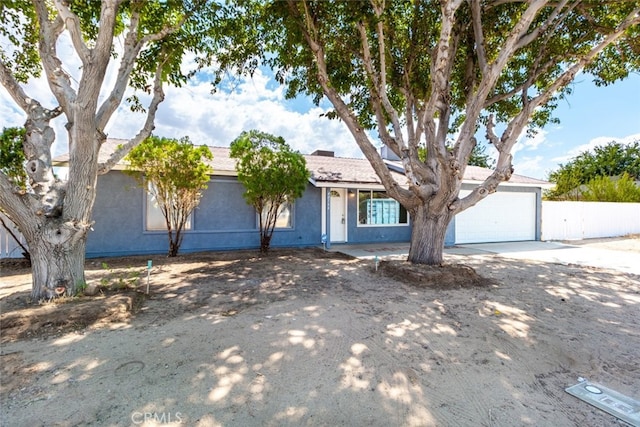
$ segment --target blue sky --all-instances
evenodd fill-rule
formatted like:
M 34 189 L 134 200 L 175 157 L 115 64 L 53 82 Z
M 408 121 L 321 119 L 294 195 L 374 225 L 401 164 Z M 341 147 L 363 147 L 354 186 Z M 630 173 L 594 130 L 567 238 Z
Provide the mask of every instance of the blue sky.
M 561 123 L 549 125 L 533 140 L 521 140 L 515 150 L 514 165 L 517 173 L 538 178 L 546 178 L 549 172 L 558 168 L 558 163 L 564 163 L 583 151 L 592 150 L 595 146 L 604 145 L 613 140 L 625 143 L 640 139 L 640 75 L 632 74 L 629 78 L 606 87 L 598 87 L 593 84 L 589 76 L 581 75 L 573 82 L 573 92 L 567 100 L 561 101 L 555 112 Z
M 181 88 L 167 88 L 165 101 L 161 105 L 156 118 L 155 135 L 179 138 L 187 135 L 194 143 L 221 146 L 226 146 L 244 130 L 257 129 L 284 137 L 291 146 L 303 153 L 310 153 L 316 149 L 333 150 L 339 157 L 363 157 L 343 123 L 319 116 L 328 110 L 328 105 L 316 107 L 307 99 L 285 100 L 282 88 L 266 75 L 258 72 L 253 79 L 239 82 L 234 93 L 210 93 L 211 86 L 207 80 L 194 81 Z M 549 172 L 581 152 L 613 140 L 627 143 L 640 138 L 640 75 L 636 75 L 608 87 L 596 87 L 587 76 L 579 76 L 574 83 L 574 93 L 559 105 L 555 115 L 562 121 L 559 125 L 549 125 L 533 139 L 521 138 L 514 150 L 515 173 L 541 179 L 547 178 Z M 108 136 L 118 138 L 130 138 L 138 132 L 144 118 L 141 114 L 132 113 L 122 105 L 107 127 Z M 0 127 L 21 126 L 26 117 L 0 85 Z M 49 107 L 55 106 L 44 79 L 30 81 L 26 87 L 27 93 Z M 57 118 L 54 124 L 58 136 L 53 155 L 66 152 L 66 135 L 64 131 L 65 118 Z M 488 147 L 487 153 L 492 154 L 492 147 Z M 75 68 L 68 65 L 67 70 Z

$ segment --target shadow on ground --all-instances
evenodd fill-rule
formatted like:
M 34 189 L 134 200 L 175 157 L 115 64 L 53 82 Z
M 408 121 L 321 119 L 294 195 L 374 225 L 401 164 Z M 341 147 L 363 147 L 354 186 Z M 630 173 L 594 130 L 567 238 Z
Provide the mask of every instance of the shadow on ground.
M 501 259 L 489 255 L 449 256 L 446 260 L 483 279 L 472 287 L 417 286 L 414 266 L 403 276 L 401 263 L 393 263 L 392 277 L 374 269 L 370 262 L 313 249 L 276 251 L 264 257 L 254 252 L 185 255 L 175 260 L 154 259 L 149 296 L 123 318 L 90 322 L 70 332 L 65 328 L 35 337 L 12 336 L 2 329 L 2 418 L 10 425 L 158 425 L 243 426 L 322 425 L 497 426 L 528 425 L 543 426 L 616 425 L 616 419 L 563 392 L 581 375 L 632 396 L 640 395 L 640 367 L 636 357 L 640 339 L 640 278 L 603 270 Z M 99 281 L 105 277 L 129 277 L 132 270 L 141 274 L 134 292 L 144 292 L 146 257 L 90 261 L 86 277 Z M 1 299 L 2 316 L 39 307 L 11 305 L 29 290 L 11 284 L 13 293 Z M 118 293 L 44 308 L 50 316 L 70 305 L 81 314 L 83 306 L 129 295 Z M 26 280 L 20 271 L 8 277 L 13 283 Z

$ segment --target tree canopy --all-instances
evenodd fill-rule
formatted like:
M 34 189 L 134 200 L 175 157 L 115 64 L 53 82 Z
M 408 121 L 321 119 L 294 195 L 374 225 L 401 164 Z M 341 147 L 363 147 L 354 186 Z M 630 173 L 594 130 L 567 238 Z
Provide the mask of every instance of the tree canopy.
M 555 183 L 555 187 L 544 194 L 549 200 L 582 200 L 585 186 L 595 180 L 599 181 L 596 185 L 601 188 L 604 184 L 602 178 L 611 181 L 611 177 L 620 177 L 626 173 L 631 181 L 640 179 L 640 140 L 628 144 L 612 141 L 605 145 L 596 147 L 591 151 L 585 151 L 579 154 L 568 162 L 560 165 L 558 169 L 549 174 L 548 181 Z M 614 181 L 609 186 L 616 185 Z
M 24 166 L 25 158 L 23 147 L 26 135 L 26 130 L 22 127 L 13 127 L 9 128 L 3 128 L 2 134 L 0 134 L 0 173 L 3 173 L 13 184 L 19 188 L 26 190 L 27 176 Z
M 212 160 L 213 156 L 207 146 L 193 146 L 187 136 L 179 140 L 170 138 L 151 136 L 130 151 L 126 159 L 128 161 L 127 172 L 137 180 L 140 184 L 155 200 L 165 219 L 168 234 L 169 244 L 168 256 L 172 257 L 177 255 L 183 239 L 183 230 L 191 214 L 198 205 L 203 192 L 208 186 L 213 170 L 205 160 Z
M 306 167 L 306 161 L 300 153 L 292 150 L 282 137 L 276 136 L 256 130 L 244 132 L 230 144 L 230 156 L 236 159 L 236 169 L 238 173 L 238 179 L 245 187 L 244 197 L 248 204 L 254 207 L 259 217 L 260 241 L 260 248 L 262 252 L 267 252 L 270 246 L 272 236 L 278 217 L 288 205 L 290 206 L 297 198 L 301 197 L 306 188 L 310 174 Z
M 560 0 L 508 1 L 482 2 L 477 0 L 319 1 L 273 1 L 235 0 L 227 11 L 238 24 L 230 36 L 240 48 L 217 57 L 224 64 L 232 64 L 249 73 L 262 64 L 271 66 L 291 97 L 301 93 L 312 96 L 318 102 L 325 96 L 335 108 L 328 116 L 341 119 L 381 180 L 388 194 L 405 206 L 412 216 L 412 234 L 409 260 L 416 263 L 441 264 L 446 226 L 455 215 L 493 193 L 501 182 L 509 180 L 513 172 L 511 151 L 521 136 L 557 119 L 552 114 L 557 102 L 570 94 L 572 81 L 579 72 L 590 73 L 598 84 L 607 85 L 640 68 L 640 1 L 611 2 Z M 462 180 L 481 127 L 497 155 L 493 173 L 465 197 L 459 197 Z M 401 159 L 409 184 L 395 182 L 368 131 L 375 127 L 381 141 Z M 420 159 L 421 147 L 426 149 L 426 158 Z
M 3 128 L 2 134 L 0 134 L 0 173 L 4 173 L 8 179 L 15 187 L 17 191 L 27 191 L 27 175 L 24 168 L 25 158 L 23 148 L 26 132 L 24 128 L 13 127 L 11 128 Z M 7 224 L 1 214 L 0 217 L 0 225 L 12 236 L 14 240 L 22 249 L 23 256 L 29 261 L 30 255 L 28 249 L 23 244 L 20 239 L 14 232 L 10 224 Z M 0 205 L 0 213 L 6 214 Z

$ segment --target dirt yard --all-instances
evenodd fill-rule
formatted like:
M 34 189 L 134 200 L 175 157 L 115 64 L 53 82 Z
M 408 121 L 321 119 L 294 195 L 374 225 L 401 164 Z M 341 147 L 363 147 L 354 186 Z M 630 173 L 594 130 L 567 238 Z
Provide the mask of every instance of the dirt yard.
M 147 295 L 147 258 L 136 257 L 87 261 L 87 279 L 102 288 L 97 295 L 41 304 L 29 301 L 30 272 L 17 262 L 0 264 L 1 352 L 1 425 L 10 426 L 409 426 L 627 426 L 622 422 L 563 391 L 581 376 L 635 398 L 640 397 L 640 277 L 613 271 L 510 260 L 491 255 L 446 256 L 458 269 L 423 270 L 398 261 L 383 262 L 377 272 L 372 262 L 317 250 L 277 250 L 264 257 L 255 252 L 193 254 L 171 259 L 154 256 Z M 638 252 L 640 262 L 640 243 L 615 247 L 619 250 Z

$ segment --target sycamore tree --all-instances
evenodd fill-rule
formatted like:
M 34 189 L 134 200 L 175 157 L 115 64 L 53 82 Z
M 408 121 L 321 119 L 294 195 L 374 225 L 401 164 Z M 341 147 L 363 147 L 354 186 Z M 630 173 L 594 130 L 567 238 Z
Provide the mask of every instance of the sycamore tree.
M 237 49 L 226 51 L 217 59 L 250 72 L 262 63 L 271 66 L 291 97 L 303 93 L 317 100 L 328 99 L 335 109 L 328 115 L 342 120 L 381 180 L 387 192 L 411 213 L 412 229 L 409 262 L 439 265 L 442 261 L 445 233 L 451 218 L 495 192 L 499 184 L 510 179 L 513 169 L 511 150 L 522 135 L 555 120 L 551 114 L 558 102 L 570 93 L 570 85 L 578 73 L 592 74 L 598 84 L 608 84 L 639 68 L 640 46 L 640 3 L 636 1 L 515 0 L 505 1 L 454 0 L 272 1 L 236 0 L 227 13 L 239 23 L 235 31 Z M 491 175 L 463 199 L 459 194 L 466 166 L 477 142 L 476 137 L 481 129 L 498 156 Z M 382 142 L 401 159 L 409 185 L 395 181 L 371 139 L 374 128 Z M 421 148 L 427 150 L 424 159 L 419 155 Z
M 210 180 L 210 176 L 213 171 L 206 161 L 214 158 L 207 146 L 193 146 L 187 136 L 179 140 L 170 138 L 151 136 L 130 151 L 126 158 L 128 162 L 127 173 L 135 178 L 143 188 L 147 191 L 158 206 L 165 220 L 169 242 L 168 257 L 174 257 L 178 254 L 183 238 L 183 230 L 192 213 L 199 204 L 202 196 L 202 192 L 206 189 Z
M 230 144 L 230 156 L 236 159 L 236 169 L 238 173 L 238 179 L 245 187 L 244 197 L 248 204 L 254 207 L 259 217 L 260 245 L 260 252 L 268 252 L 273 234 L 278 218 L 288 206 L 301 196 L 306 188 L 310 174 L 306 167 L 306 161 L 300 153 L 292 150 L 282 137 L 276 136 L 255 130 L 243 133 Z
M 98 175 L 107 172 L 135 146 L 151 134 L 157 109 L 164 98 L 163 84 L 182 85 L 190 75 L 181 69 L 183 57 L 189 53 L 197 65 L 208 65 L 206 61 L 197 61 L 198 55 L 214 48 L 217 3 L 204 1 L 114 0 L 79 2 L 56 0 L 19 0 L 0 3 L 3 23 L 0 30 L 0 81 L 19 109 L 24 110 L 26 135 L 22 149 L 25 159 L 26 187 L 20 186 L 5 171 L 0 172 L 0 208 L 10 216 L 24 235 L 31 254 L 34 299 L 50 298 L 63 294 L 73 294 L 85 281 L 84 264 L 87 233 L 90 229 Z M 106 159 L 98 158 L 106 137 L 105 128 L 125 97 L 126 93 L 133 109 L 141 113 L 144 120 L 138 133 Z M 58 117 L 65 122 L 69 157 L 67 179 L 54 175 L 51 149 L 56 137 L 52 121 Z M 50 90 L 46 93 L 28 93 L 26 84 L 30 78 L 39 77 L 43 71 Z M 108 67 L 112 62 L 114 79 L 107 78 Z

